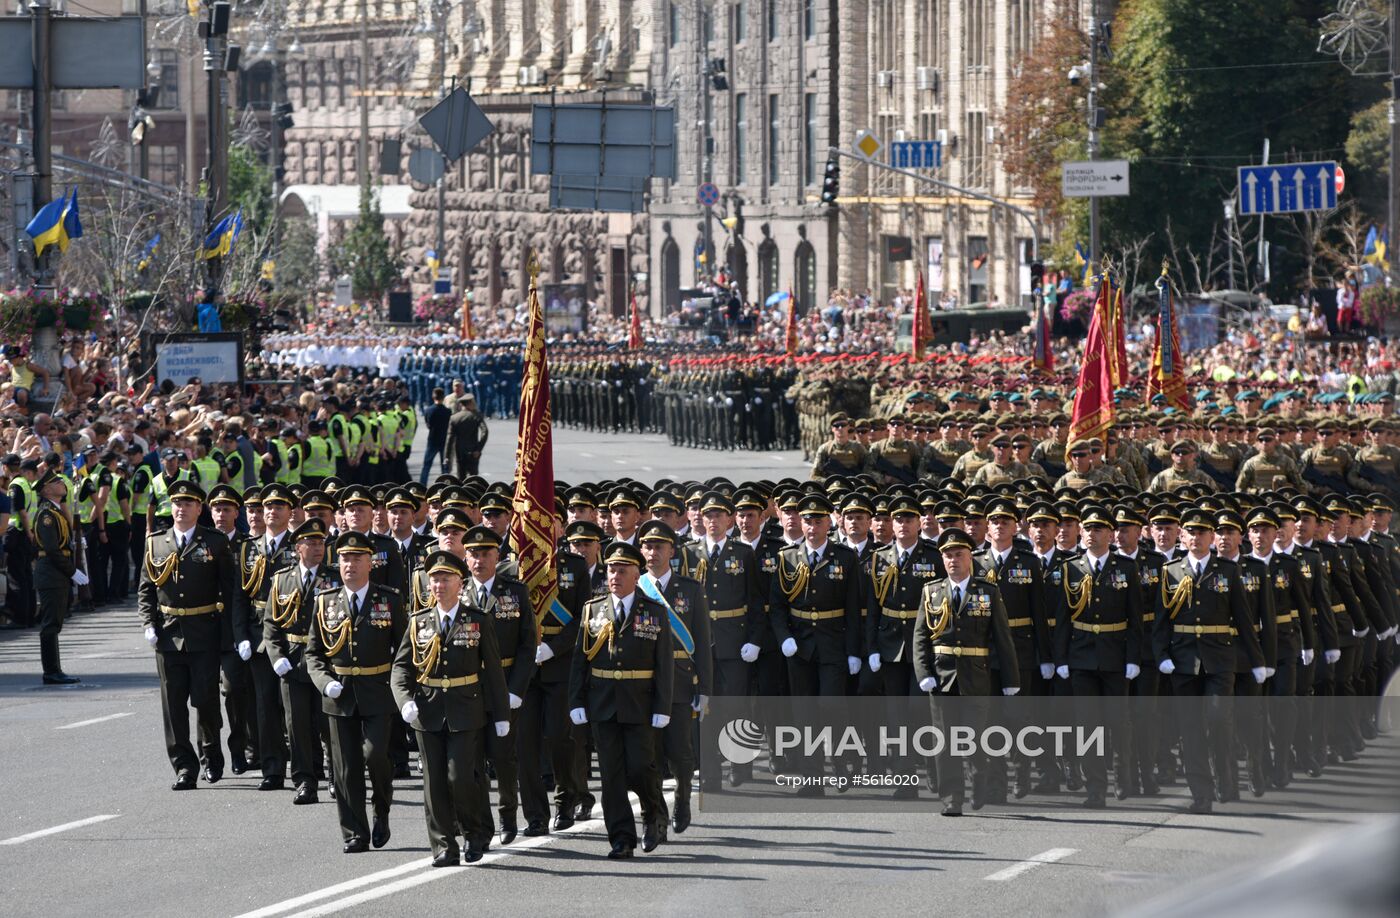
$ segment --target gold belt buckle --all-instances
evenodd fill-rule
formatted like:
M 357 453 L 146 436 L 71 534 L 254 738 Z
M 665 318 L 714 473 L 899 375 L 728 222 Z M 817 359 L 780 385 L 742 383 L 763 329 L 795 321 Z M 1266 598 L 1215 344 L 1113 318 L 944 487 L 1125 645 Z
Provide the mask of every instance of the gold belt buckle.
M 1200 636 L 1203 632 L 1203 627 L 1198 624 L 1195 627 L 1195 635 Z
M 1092 627 L 1093 633 L 1098 634 L 1101 630 L 1101 626 L 1096 623 Z

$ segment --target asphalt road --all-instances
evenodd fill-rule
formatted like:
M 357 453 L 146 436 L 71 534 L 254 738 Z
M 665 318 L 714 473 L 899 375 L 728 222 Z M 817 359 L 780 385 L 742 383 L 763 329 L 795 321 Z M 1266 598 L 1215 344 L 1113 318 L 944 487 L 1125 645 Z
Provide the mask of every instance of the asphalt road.
M 1031 806 L 993 807 L 955 821 L 930 813 L 736 815 L 699 811 L 692 828 L 655 852 L 624 864 L 608 861 L 600 819 L 557 836 L 519 841 L 469 868 L 431 869 L 418 780 L 399 781 L 388 847 L 356 856 L 342 855 L 333 802 L 293 808 L 290 792 L 258 793 L 256 776 L 246 775 L 176 795 L 164 749 L 154 664 L 131 607 L 77 616 L 63 631 L 64 668 L 84 680 L 77 688 L 40 687 L 36 632 L 0 632 L 0 756 L 5 818 L 0 823 L 0 897 L 5 915 L 234 916 L 456 914 L 481 904 L 500 915 L 609 911 L 617 915 L 950 913 L 961 915 L 1077 915 L 1113 913 L 1233 872 L 1247 873 L 1291 863 L 1284 855 L 1355 834 L 1355 825 L 1390 817 L 1332 813 L 1328 803 L 1369 782 L 1373 752 L 1284 791 L 1222 808 L 1210 817 L 1187 816 L 1180 784 L 1145 806 L 1085 812 L 1070 798 L 1036 798 Z M 623 459 L 614 438 L 563 431 L 556 441 L 560 478 L 604 478 L 603 469 L 703 477 L 723 470 L 733 477 L 798 465 L 771 457 L 673 450 L 655 437 Z M 508 451 L 499 426 L 487 457 L 490 478 L 508 473 Z

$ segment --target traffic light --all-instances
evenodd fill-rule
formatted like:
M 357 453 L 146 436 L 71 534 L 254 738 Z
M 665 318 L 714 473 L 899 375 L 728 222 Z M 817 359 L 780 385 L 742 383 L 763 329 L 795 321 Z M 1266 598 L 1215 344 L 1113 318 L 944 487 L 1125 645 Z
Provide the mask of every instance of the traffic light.
M 291 115 L 293 108 L 289 102 L 279 102 L 273 104 L 271 108 L 272 117 L 276 120 L 278 127 L 285 131 L 290 129 L 295 125 Z
M 726 68 L 726 64 L 724 58 L 714 58 L 709 61 L 708 72 L 714 91 L 726 91 L 729 87 L 725 74 Z
M 826 162 L 821 195 L 821 203 L 832 206 L 836 205 L 839 192 L 840 169 L 836 158 L 832 157 Z
M 1033 261 L 1030 266 L 1031 290 L 1042 290 L 1045 274 L 1045 267 L 1042 261 Z

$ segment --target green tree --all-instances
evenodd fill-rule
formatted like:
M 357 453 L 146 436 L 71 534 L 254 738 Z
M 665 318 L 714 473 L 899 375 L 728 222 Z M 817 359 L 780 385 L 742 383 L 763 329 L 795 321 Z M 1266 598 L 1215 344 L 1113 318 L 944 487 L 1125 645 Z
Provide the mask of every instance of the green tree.
M 1348 195 L 1373 217 L 1383 220 L 1388 191 L 1390 130 L 1388 119 L 1388 100 L 1381 100 L 1353 115 L 1345 147 Z
M 1102 202 L 1106 249 L 1158 232 L 1146 257 L 1174 256 L 1160 231 L 1169 218 L 1177 245 L 1197 252 L 1210 249 L 1215 227 L 1222 219 L 1222 202 L 1235 192 L 1237 166 L 1258 163 L 1265 138 L 1271 141 L 1271 162 L 1335 158 L 1347 137 L 1351 111 L 1367 85 L 1316 54 L 1317 20 L 1332 7 L 1322 0 L 1125 0 L 1116 19 L 1115 53 L 1106 70 L 1110 85 L 1105 98 L 1111 118 L 1105 134 L 1105 156 L 1120 155 L 1132 160 L 1132 196 Z M 1296 275 L 1276 264 L 1275 278 Z
M 355 295 L 382 305 L 383 295 L 400 279 L 402 272 L 402 254 L 391 251 L 389 241 L 384 229 L 384 218 L 380 209 L 377 191 L 366 181 L 361 187 L 358 219 L 337 251 L 335 261 L 344 270 L 350 274 Z
M 306 298 L 314 294 L 319 284 L 322 266 L 317 246 L 317 234 L 314 220 L 307 218 L 290 218 L 282 220 L 280 232 L 280 246 L 275 256 L 277 264 L 276 279 L 278 291 Z
M 245 145 L 230 145 L 228 157 L 228 184 L 230 208 L 236 210 L 241 207 L 244 215 L 244 232 L 252 231 L 261 237 L 274 216 L 276 204 L 273 200 L 273 182 L 271 169 L 262 162 L 254 150 Z

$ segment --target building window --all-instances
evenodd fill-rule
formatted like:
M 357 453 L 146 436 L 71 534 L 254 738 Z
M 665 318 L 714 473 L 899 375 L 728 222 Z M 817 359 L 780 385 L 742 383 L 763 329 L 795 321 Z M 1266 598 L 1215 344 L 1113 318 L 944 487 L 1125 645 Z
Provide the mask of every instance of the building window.
M 702 34 L 704 43 L 707 45 L 713 42 L 714 38 L 713 25 L 713 17 L 709 9 L 705 9 L 702 13 Z
M 176 186 L 180 183 L 181 175 L 181 151 L 178 146 L 163 145 L 150 147 L 148 153 L 148 177 L 150 181 L 171 186 Z
M 528 133 L 522 133 L 516 158 L 518 186 L 518 191 L 527 192 L 531 190 L 530 186 L 529 163 L 530 158 Z
M 173 110 L 179 107 L 179 89 L 180 59 L 176 50 L 163 48 L 153 50 L 152 59 L 159 68 L 159 73 L 152 85 L 159 85 L 159 90 L 155 103 L 150 108 L 161 110 Z
M 985 303 L 987 299 L 989 249 L 987 237 L 971 236 L 967 238 L 967 245 L 965 254 L 968 286 L 967 306 L 977 303 Z
M 741 185 L 746 183 L 747 178 L 748 115 L 747 94 L 737 93 L 734 98 L 734 120 L 735 178 L 735 184 Z
M 758 254 L 759 264 L 760 300 L 766 303 L 768 297 L 779 289 L 779 260 L 777 247 L 771 239 L 767 239 L 760 245 Z
M 779 150 L 780 129 L 779 114 L 779 95 L 770 93 L 769 98 L 768 162 L 768 184 L 775 185 L 779 182 L 779 167 L 780 163 Z
M 676 2 L 671 2 L 668 6 L 668 46 L 674 47 L 679 43 L 681 30 L 681 12 Z
M 986 162 L 986 149 L 987 145 L 986 132 L 986 113 L 979 111 L 967 112 L 966 121 L 966 135 L 964 139 L 964 178 L 967 185 L 975 188 L 987 186 L 988 181 Z
M 1008 12 L 1009 28 L 1009 48 L 1012 67 L 1020 66 L 1020 59 L 1035 46 L 1033 25 L 1034 17 L 1031 0 L 1009 0 Z
M 815 301 L 817 274 L 815 251 L 809 242 L 804 241 L 798 247 L 795 254 L 796 296 L 799 309 L 804 314 L 809 313 L 818 306 Z
M 817 110 L 817 94 L 808 92 L 804 97 L 805 119 L 804 144 L 804 185 L 809 186 L 816 182 L 818 132 L 819 128 Z
M 966 29 L 967 67 L 972 68 L 983 68 L 989 65 L 989 58 L 991 35 L 989 27 L 991 18 L 989 6 L 991 0 L 969 0 L 966 7 L 967 24 Z
M 805 39 L 810 40 L 814 38 L 816 33 L 816 8 L 815 0 L 803 0 L 803 30 Z
M 242 106 L 264 111 L 270 110 L 273 99 L 273 64 L 268 61 L 260 61 L 239 72 L 239 87 Z
M 766 9 L 766 41 L 771 42 L 777 40 L 779 33 L 779 19 L 778 0 L 764 0 Z
M 748 15 L 747 0 L 736 0 L 733 9 L 733 20 L 731 32 L 734 43 L 738 44 L 747 41 L 747 21 Z

